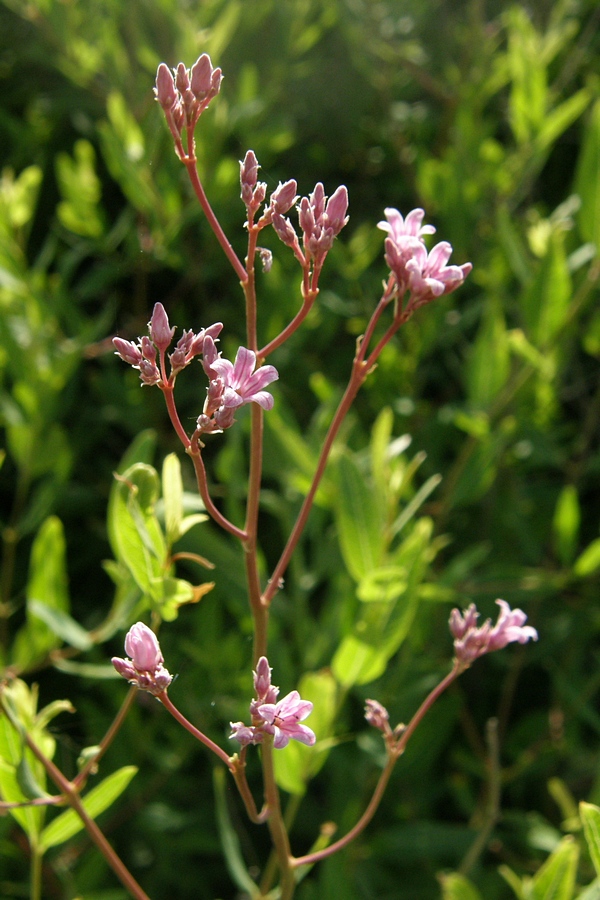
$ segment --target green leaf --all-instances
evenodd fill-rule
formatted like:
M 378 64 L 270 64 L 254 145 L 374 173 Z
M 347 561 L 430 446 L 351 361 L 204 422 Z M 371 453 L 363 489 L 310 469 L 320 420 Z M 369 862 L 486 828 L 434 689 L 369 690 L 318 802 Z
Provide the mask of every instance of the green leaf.
M 223 854 L 228 872 L 238 888 L 253 898 L 256 894 L 256 883 L 251 879 L 244 862 L 238 834 L 231 820 L 228 808 L 227 797 L 229 786 L 226 771 L 222 768 L 214 767 L 213 782 L 215 794 L 215 802 L 217 821 Z
M 564 324 L 572 294 L 572 286 L 564 244 L 564 234 L 557 230 L 552 232 L 548 244 L 546 253 L 535 277 L 523 292 L 521 304 L 529 339 L 541 350 L 554 339 Z
M 339 682 L 345 687 L 370 682 L 383 673 L 389 660 L 397 651 L 409 632 L 419 603 L 421 586 L 431 557 L 430 541 L 432 530 L 431 519 L 423 518 L 415 522 L 410 533 L 391 558 L 390 565 L 377 568 L 367 574 L 358 587 L 358 597 L 363 600 L 351 633 L 343 638 L 333 658 L 332 669 Z
M 176 454 L 172 453 L 164 459 L 162 470 L 162 487 L 167 545 L 171 547 L 181 535 L 181 525 L 183 517 L 183 487 L 180 462 Z
M 13 662 L 21 668 L 26 669 L 62 642 L 42 616 L 52 617 L 52 612 L 68 614 L 69 606 L 66 565 L 66 550 L 64 533 L 62 524 L 57 517 L 53 516 L 47 519 L 40 528 L 32 546 L 27 589 L 28 604 L 26 625 L 19 631 L 15 639 L 13 651 Z M 37 601 L 37 605 L 33 607 L 28 603 L 33 600 Z M 47 610 L 40 615 L 39 611 L 42 606 Z
M 563 565 L 568 565 L 573 561 L 578 541 L 581 514 L 577 491 L 573 485 L 565 485 L 559 496 L 556 506 L 553 522 L 553 529 L 557 553 Z
M 592 804 L 581 801 L 579 805 L 579 811 L 590 856 L 597 875 L 600 876 L 600 808 Z
M 291 794 L 301 795 L 305 793 L 307 783 L 324 765 L 331 747 L 331 742 L 327 740 L 332 732 L 332 727 L 336 714 L 337 684 L 329 671 L 305 674 L 300 680 L 298 688 L 302 698 L 313 703 L 313 709 L 305 724 L 313 730 L 318 742 L 310 747 L 293 740 L 285 747 L 274 751 L 274 762 L 276 779 L 279 786 Z
M 560 841 L 557 847 L 533 878 L 530 895 L 530 900 L 572 900 L 574 894 L 579 852 L 578 846 L 570 834 Z
M 592 97 L 591 93 L 588 89 L 584 88 L 574 94 L 546 115 L 536 139 L 536 147 L 540 150 L 547 150 L 565 130 L 579 118 L 589 104 Z
M 121 794 L 125 790 L 137 771 L 137 766 L 125 766 L 110 775 L 88 793 L 82 800 L 83 805 L 88 815 L 94 819 L 110 806 Z M 40 845 L 44 853 L 49 847 L 63 843 L 84 828 L 82 821 L 75 811 L 71 809 L 61 814 L 44 829 L 40 837 Z
M 73 233 L 87 237 L 96 238 L 101 236 L 104 230 L 102 211 L 100 206 L 101 192 L 101 184 L 95 170 L 95 152 L 91 142 L 81 139 L 75 143 L 73 159 L 66 153 L 58 153 L 56 159 L 56 167 L 57 179 L 63 199 L 57 206 L 57 215 L 63 225 Z
M 486 311 L 466 368 L 466 377 L 469 402 L 475 408 L 488 409 L 506 383 L 510 372 L 510 351 L 504 317 L 498 304 L 490 301 L 486 306 Z
M 379 494 L 368 483 L 352 457 L 345 453 L 338 459 L 336 469 L 336 479 L 338 490 L 336 500 L 336 521 L 341 551 L 349 573 L 358 582 L 381 563 L 385 549 L 383 501 Z
M 155 504 L 159 494 L 159 479 L 156 470 L 147 464 L 135 463 L 114 483 L 109 503 L 108 520 L 109 539 L 117 560 L 125 565 L 144 594 L 153 595 L 155 580 L 161 578 L 164 572 L 164 563 L 166 548 L 163 535 L 155 513 Z
M 518 900 L 525 900 L 526 894 L 526 884 L 525 880 L 520 879 L 516 873 L 506 865 L 501 865 L 498 869 L 499 874 L 501 875 L 513 891 Z
M 600 537 L 591 542 L 576 560 L 573 568 L 574 574 L 578 577 L 586 577 L 597 571 L 600 567 Z
M 54 609 L 37 600 L 29 600 L 28 605 L 28 611 L 43 621 L 50 629 L 56 635 L 71 646 L 83 651 L 89 650 L 93 644 L 88 632 L 66 613 L 60 610 Z
M 597 100 L 593 108 L 584 134 L 581 151 L 579 156 L 575 184 L 576 191 L 581 201 L 581 205 L 577 215 L 577 220 L 580 233 L 584 240 L 591 242 L 600 250 L 600 100 Z
M 443 900 L 481 900 L 481 895 L 474 885 L 465 877 L 457 873 L 451 873 L 440 876 L 440 880 L 442 888 L 442 896 Z

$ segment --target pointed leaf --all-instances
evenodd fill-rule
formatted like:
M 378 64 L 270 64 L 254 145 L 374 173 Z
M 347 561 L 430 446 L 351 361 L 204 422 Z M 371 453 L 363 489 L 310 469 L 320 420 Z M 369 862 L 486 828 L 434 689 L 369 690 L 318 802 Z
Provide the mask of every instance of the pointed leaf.
M 588 803 L 582 801 L 579 806 L 580 815 L 588 848 L 592 862 L 598 876 L 600 876 L 600 808 L 592 804 Z
M 578 860 L 579 856 L 579 849 L 572 836 L 568 835 L 560 841 L 557 847 L 532 879 L 531 900 L 572 900 L 574 894 Z
M 110 806 L 126 788 L 137 771 L 137 766 L 125 766 L 110 775 L 88 793 L 82 800 L 84 808 L 90 817 L 94 819 Z M 40 845 L 44 853 L 50 847 L 55 846 L 64 842 L 84 828 L 83 823 L 75 811 L 71 809 L 61 814 L 44 829 L 40 837 Z
M 382 498 L 369 485 L 352 457 L 347 454 L 339 458 L 336 469 L 336 476 L 338 491 L 336 499 L 336 521 L 342 554 L 349 573 L 357 582 L 380 564 L 385 550 L 383 507 Z

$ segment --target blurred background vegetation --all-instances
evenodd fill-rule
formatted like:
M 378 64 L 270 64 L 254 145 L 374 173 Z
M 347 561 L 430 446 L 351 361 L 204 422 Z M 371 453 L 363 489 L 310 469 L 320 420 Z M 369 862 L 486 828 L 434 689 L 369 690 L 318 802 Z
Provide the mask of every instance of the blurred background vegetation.
M 361 720 L 364 697 L 376 697 L 405 722 L 448 665 L 451 649 L 446 623 L 451 606 L 473 602 L 492 616 L 498 595 L 526 610 L 540 643 L 487 657 L 438 703 L 411 743 L 372 825 L 347 851 L 319 865 L 298 889 L 301 899 L 477 897 L 440 884 L 440 872 L 460 869 L 488 900 L 514 896 L 498 867 L 531 876 L 568 830 L 577 833 L 574 800 L 600 801 L 600 645 L 600 492 L 600 315 L 598 300 L 600 225 L 600 10 L 595 0 L 540 0 L 534 2 L 406 0 L 4 0 L 0 5 L 0 412 L 6 456 L 0 474 L 3 540 L 0 614 L 1 662 L 40 686 L 40 704 L 69 696 L 77 711 L 55 722 L 56 762 L 70 775 L 82 748 L 98 741 L 124 697 L 123 682 L 92 677 L 108 656 L 121 652 L 125 620 L 118 619 L 109 641 L 83 654 L 59 653 L 67 636 L 41 631 L 30 601 L 46 589 L 90 634 L 108 619 L 115 589 L 102 564 L 112 557 L 105 517 L 114 472 L 139 433 L 135 458 L 157 465 L 177 447 L 158 391 L 149 390 L 113 355 L 110 338 L 142 335 L 155 301 L 166 304 L 172 324 L 193 329 L 224 321 L 222 350 L 230 358 L 245 335 L 240 290 L 190 191 L 151 90 L 158 62 L 191 64 L 205 50 L 224 71 L 223 88 L 197 129 L 199 166 L 214 208 L 240 256 L 245 252 L 238 160 L 254 148 L 270 188 L 293 176 L 305 195 L 321 180 L 330 195 L 341 182 L 350 190 L 350 221 L 327 261 L 318 305 L 301 331 L 271 359 L 280 371 L 275 410 L 268 417 L 262 548 L 268 565 L 275 563 L 350 367 L 354 346 L 376 302 L 385 271 L 379 222 L 387 205 L 406 212 L 419 205 L 454 249 L 453 262 L 473 261 L 475 269 L 462 290 L 422 310 L 386 350 L 357 402 L 273 617 L 271 663 L 284 693 L 294 687 L 301 672 L 333 672 L 345 698 L 331 725 L 336 744 L 308 791 L 292 783 L 291 806 L 298 807 L 293 847 L 305 853 L 323 820 L 335 820 L 341 834 L 356 821 L 376 780 L 382 749 Z M 212 760 L 149 699 L 141 696 L 105 761 L 107 770 L 134 763 L 140 772 L 101 825 L 151 897 L 198 900 L 237 897 L 218 836 L 235 828 L 246 863 L 259 872 L 267 855 L 265 834 L 244 822 L 240 804 L 213 781 Z M 197 606 L 185 607 L 160 635 L 168 666 L 180 674 L 170 693 L 183 710 L 222 744 L 229 721 L 243 718 L 250 693 L 251 636 L 239 551 L 210 525 L 201 525 L 180 543 L 215 562 L 215 589 Z M 126 895 L 81 835 L 45 856 L 44 897 L 115 900 Z M 299 306 L 297 265 L 272 235 L 273 270 L 260 279 L 260 335 L 266 343 Z M 239 521 L 245 483 L 244 422 L 205 451 L 229 517 Z M 27 897 L 28 848 L 17 822 L 0 818 L 0 895 Z M 386 500 L 368 526 L 389 536 L 357 564 L 345 486 Z M 347 659 L 358 639 L 356 619 L 386 642 L 387 672 L 377 664 L 350 675 Z M 183 421 L 199 414 L 205 386 L 191 368 L 177 382 Z M 369 564 L 377 564 L 391 617 L 369 621 Z M 402 434 L 412 437 L 396 444 L 393 460 L 381 448 Z M 485 738 L 488 720 L 497 718 L 497 744 Z M 585 885 L 593 875 L 584 855 L 578 878 Z M 182 460 L 185 490 L 193 491 L 192 471 Z

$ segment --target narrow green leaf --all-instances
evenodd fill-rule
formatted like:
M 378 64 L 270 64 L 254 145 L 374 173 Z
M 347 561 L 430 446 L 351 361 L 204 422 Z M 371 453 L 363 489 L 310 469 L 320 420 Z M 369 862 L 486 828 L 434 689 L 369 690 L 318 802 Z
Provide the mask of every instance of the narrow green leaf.
M 557 847 L 533 878 L 530 896 L 532 900 L 572 900 L 574 894 L 578 860 L 579 856 L 579 849 L 572 836 L 568 835 L 560 841 Z
M 600 808 L 592 804 L 588 803 L 582 801 L 579 805 L 579 811 L 589 852 L 597 875 L 600 876 Z
M 228 871 L 232 879 L 239 889 L 254 897 L 256 893 L 256 885 L 248 873 L 243 857 L 237 832 L 232 823 L 227 804 L 228 785 L 226 780 L 227 776 L 224 769 L 215 767 L 213 775 L 217 820 L 223 853 Z
M 600 538 L 597 538 L 588 545 L 575 562 L 573 570 L 575 575 L 579 577 L 586 577 L 595 572 L 600 568 Z
M 498 304 L 492 302 L 487 304 L 482 322 L 466 368 L 466 380 L 469 402 L 474 408 L 488 409 L 506 382 L 510 372 L 510 353 L 504 317 Z
M 537 148 L 543 151 L 550 147 L 565 130 L 579 118 L 588 106 L 592 97 L 591 93 L 588 89 L 584 88 L 574 94 L 546 115 L 536 139 Z
M 553 522 L 553 528 L 557 553 L 564 566 L 572 562 L 576 549 L 578 540 L 581 514 L 577 491 L 573 485 L 565 485 L 559 496 L 556 506 Z
M 364 476 L 351 456 L 346 454 L 338 459 L 336 469 L 336 478 L 338 490 L 336 500 L 336 521 L 341 549 L 344 561 L 351 576 L 358 581 L 380 564 L 385 550 L 383 503 L 381 498 L 366 481 Z
M 600 250 L 600 100 L 597 100 L 593 108 L 584 134 L 581 151 L 579 156 L 575 182 L 575 188 L 582 204 L 577 215 L 577 220 L 580 233 L 584 240 L 591 242 Z
M 449 873 L 441 876 L 440 880 L 442 888 L 442 896 L 443 900 L 481 900 L 481 895 L 475 886 L 465 877 L 457 873 Z
M 137 766 L 126 766 L 111 774 L 82 798 L 83 806 L 90 817 L 94 819 L 110 806 L 127 787 L 137 771 Z M 49 847 L 55 846 L 64 842 L 84 828 L 83 823 L 75 811 L 70 809 L 57 817 L 44 829 L 40 837 L 40 845 L 44 853 Z
M 52 608 L 38 600 L 32 599 L 28 601 L 27 607 L 31 614 L 44 622 L 52 632 L 68 644 L 84 652 L 92 647 L 93 643 L 87 631 L 83 628 L 70 616 L 61 610 Z
M 181 525 L 183 517 L 183 487 L 180 462 L 175 453 L 171 453 L 164 459 L 162 470 L 162 492 L 164 507 L 166 535 L 167 543 L 169 547 L 175 543 L 181 535 Z
M 526 894 L 526 885 L 525 880 L 521 880 L 515 872 L 506 865 L 501 865 L 498 869 L 499 874 L 500 874 L 511 888 L 515 896 L 520 900 L 525 900 Z
M 41 526 L 32 545 L 27 590 L 27 597 L 46 607 L 47 610 L 68 613 L 69 603 L 66 563 L 66 546 L 63 527 L 58 517 L 50 516 Z M 12 661 L 24 670 L 61 643 L 60 639 L 39 614 L 28 607 L 27 621 L 15 638 Z

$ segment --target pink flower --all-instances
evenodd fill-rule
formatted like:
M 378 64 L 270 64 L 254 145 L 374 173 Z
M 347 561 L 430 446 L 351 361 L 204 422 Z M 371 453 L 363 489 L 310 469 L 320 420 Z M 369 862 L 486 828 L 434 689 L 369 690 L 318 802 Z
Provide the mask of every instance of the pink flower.
M 378 223 L 378 227 L 388 233 L 385 243 L 385 259 L 397 282 L 399 295 L 403 297 L 407 290 L 411 291 L 410 307 L 416 308 L 444 294 L 452 292 L 461 285 L 472 269 L 471 263 L 466 263 L 461 266 L 446 266 L 453 249 L 445 240 L 437 244 L 428 254 L 423 240 L 424 236 L 436 232 L 432 225 L 422 225 L 424 211 L 418 208 L 412 211 L 404 218 L 398 210 L 386 207 L 385 214 L 387 221 Z
M 261 657 L 258 661 L 254 674 L 254 686 L 256 697 L 250 702 L 250 712 L 253 724 L 249 727 L 242 722 L 230 723 L 232 731 L 230 737 L 238 741 L 242 746 L 261 743 L 266 733 L 274 735 L 274 749 L 284 748 L 292 738 L 310 746 L 314 744 L 316 739 L 313 731 L 300 723 L 311 713 L 313 706 L 311 702 L 302 700 L 297 690 L 293 691 L 277 702 L 279 688 L 271 684 L 271 668 L 266 657 Z
M 442 241 L 434 246 L 428 254 L 424 245 L 415 246 L 412 257 L 406 264 L 406 270 L 408 274 L 408 287 L 411 291 L 414 306 L 420 306 L 443 294 L 450 293 L 460 286 L 472 269 L 472 263 L 466 263 L 461 266 L 445 266 L 452 253 L 452 247 L 447 241 Z
M 236 408 L 251 402 L 256 402 L 265 410 L 272 409 L 274 402 L 272 395 L 262 389 L 279 378 L 278 371 L 271 365 L 263 366 L 254 371 L 256 363 L 256 353 L 241 346 L 237 352 L 235 361 L 233 365 L 229 360 L 218 358 L 210 363 L 211 370 L 215 372 L 223 381 L 224 387 L 222 405 L 226 408 Z
M 112 663 L 118 673 L 142 690 L 146 690 L 155 695 L 159 694 L 166 690 L 172 680 L 172 676 L 163 665 L 164 659 L 157 639 L 153 631 L 141 621 L 132 626 L 126 636 L 125 643 L 125 650 L 129 658 L 124 659 L 116 657 L 112 658 Z
M 257 711 L 266 724 L 263 726 L 264 730 L 274 735 L 274 748 L 279 749 L 284 747 L 293 739 L 310 746 L 314 744 L 316 739 L 313 731 L 300 723 L 311 713 L 313 706 L 312 702 L 302 700 L 298 692 L 294 690 L 277 703 L 266 703 L 259 706 Z
M 425 214 L 423 209 L 418 208 L 411 211 L 404 219 L 400 212 L 393 208 L 386 208 L 384 211 L 387 221 L 379 222 L 377 227 L 389 233 L 393 242 L 399 246 L 401 246 L 406 237 L 410 237 L 422 240 L 423 235 L 435 233 L 435 227 L 431 225 L 420 226 Z
M 452 611 L 449 622 L 449 627 L 455 639 L 454 644 L 456 659 L 468 667 L 476 658 L 490 652 L 504 648 L 507 644 L 515 641 L 523 644 L 530 640 L 538 640 L 538 633 L 533 627 L 524 625 L 527 615 L 520 609 L 512 610 L 506 601 L 500 599 L 495 602 L 500 606 L 500 613 L 496 623 L 493 627 L 489 618 L 481 626 L 477 627 L 478 611 L 473 603 L 463 614 L 457 608 Z

